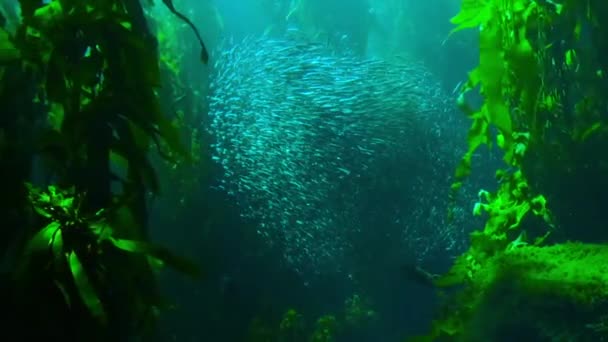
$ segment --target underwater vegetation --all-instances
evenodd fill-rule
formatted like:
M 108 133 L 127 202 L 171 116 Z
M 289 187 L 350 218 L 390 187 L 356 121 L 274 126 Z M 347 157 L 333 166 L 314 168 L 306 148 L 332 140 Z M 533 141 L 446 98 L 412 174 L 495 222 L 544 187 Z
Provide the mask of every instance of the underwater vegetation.
M 171 306 L 160 293 L 156 280 L 160 266 L 168 265 L 193 276 L 201 274 L 197 265 L 148 240 L 147 203 L 150 195 L 159 191 L 156 172 L 149 159 L 152 150 L 171 160 L 188 160 L 187 151 L 181 144 L 178 132 L 162 111 L 157 93 L 160 83 L 157 42 L 146 26 L 147 19 L 139 1 L 23 1 L 3 2 L 0 35 L 0 100 L 4 109 L 0 126 L 0 164 L 3 194 L 1 213 L 4 237 L 0 249 L 2 256 L 2 299 L 6 312 L 12 313 L 1 325 L 8 334 L 17 334 L 22 339 L 44 339 L 70 341 L 124 341 L 152 332 L 160 311 Z M 172 8 L 172 1 L 166 0 L 163 4 Z
M 214 186 L 234 197 L 245 220 L 252 222 L 265 242 L 282 250 L 283 262 L 301 274 L 361 271 L 364 258 L 352 258 L 358 251 L 366 255 L 368 266 L 380 263 L 370 241 L 394 241 L 416 259 L 403 269 L 410 279 L 440 289 L 444 303 L 427 335 L 413 338 L 424 341 L 601 341 L 608 338 L 606 217 L 608 160 L 607 73 L 608 3 L 598 0 L 463 0 L 450 39 L 467 28 L 479 34 L 479 61 L 453 100 L 425 65 L 410 58 L 381 60 L 364 57 L 367 34 L 357 31 L 355 52 L 341 47 L 341 35 L 331 36 L 339 52 L 320 43 L 335 23 L 330 16 L 318 17 L 319 8 L 309 0 L 300 0 L 283 7 L 285 20 L 298 22 L 309 37 L 261 35 L 225 42 L 219 49 L 207 49 L 200 32 L 176 1 L 102 0 L 2 1 L 0 20 L 0 195 L 1 242 L 0 294 L 7 318 L 2 322 L 3 332 L 24 340 L 123 341 L 151 338 L 161 311 L 174 307 L 160 292 L 156 277 L 164 265 L 195 277 L 201 273 L 197 265 L 149 239 L 149 201 L 161 192 L 156 158 L 166 167 L 178 204 L 184 207 L 210 175 L 207 159 L 220 165 L 224 175 Z M 351 341 L 361 337 L 365 326 L 383 319 L 362 295 L 349 298 L 342 312 L 326 314 L 307 322 L 298 310 L 288 310 L 278 322 L 252 321 L 251 341 Z M 489 168 L 497 187 L 480 189 L 471 214 L 486 221 L 480 228 L 463 208 L 470 202 L 470 177 L 482 145 L 501 152 L 504 164 L 497 169 Z M 187 77 L 181 68 L 185 51 L 195 47 L 198 67 L 210 62 L 211 93 L 204 94 L 187 82 L 204 81 L 206 76 Z M 458 254 L 464 250 L 464 236 L 473 229 L 468 246 L 445 274 L 438 276 L 419 267 L 419 261 L 439 253 Z M 150 20 L 150 7 L 162 5 L 184 25 L 175 28 L 160 19 Z M 407 8 L 393 1 L 387 8 L 401 8 L 394 27 L 405 27 Z M 454 102 L 471 122 L 468 135 L 453 107 Z M 192 35 L 187 42 L 177 37 L 184 28 Z M 398 236 L 388 235 L 386 226 L 398 227 Z M 200 224 L 210 231 L 210 220 Z
M 248 336 L 246 340 L 250 342 L 328 342 L 346 340 L 351 340 L 362 333 L 368 326 L 372 325 L 379 319 L 377 313 L 367 299 L 358 294 L 355 294 L 345 300 L 343 309 L 338 314 L 326 314 L 319 317 L 314 322 L 307 322 L 306 317 L 295 309 L 289 308 L 282 316 L 279 323 L 275 325 L 255 317 L 250 324 Z
M 606 98 L 598 94 L 605 93 L 608 85 L 605 78 L 606 27 L 598 18 L 608 13 L 606 3 L 598 1 L 474 1 L 462 1 L 461 10 L 451 21 L 457 25 L 453 32 L 472 28 L 479 29 L 479 65 L 471 72 L 457 104 L 473 122 L 468 136 L 469 148 L 456 171 L 457 182 L 452 186 L 453 196 L 471 172 L 474 151 L 484 145 L 496 146 L 504 152 L 504 167 L 495 171 L 498 184 L 496 191 L 481 190 L 473 212 L 486 218 L 485 227 L 470 234 L 470 248 L 457 259 L 450 271 L 435 281 L 436 286 L 449 289 L 447 300 L 429 335 L 412 339 L 423 341 L 600 341 L 606 339 L 606 302 L 604 260 L 606 256 L 605 233 L 606 217 L 598 211 L 605 201 L 605 152 L 606 140 Z M 479 108 L 468 104 L 469 94 L 479 92 L 485 101 Z

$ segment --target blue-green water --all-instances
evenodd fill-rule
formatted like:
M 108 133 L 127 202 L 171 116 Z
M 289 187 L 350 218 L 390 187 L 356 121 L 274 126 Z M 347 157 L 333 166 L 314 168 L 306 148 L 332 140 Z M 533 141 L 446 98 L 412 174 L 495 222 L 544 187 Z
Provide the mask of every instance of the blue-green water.
M 335 336 L 340 341 L 398 341 L 410 334 L 428 329 L 435 302 L 435 291 L 408 275 L 407 268 L 419 266 L 434 272 L 443 272 L 467 244 L 467 232 L 481 224 L 470 215 L 476 189 L 485 181 L 474 177 L 457 202 L 454 220 L 447 222 L 448 195 L 454 169 L 466 146 L 467 121 L 454 105 L 454 90 L 474 63 L 475 42 L 466 35 L 448 40 L 449 20 L 458 6 L 448 1 L 411 2 L 407 1 L 217 1 L 179 3 L 199 24 L 212 56 L 205 71 L 184 69 L 184 73 L 203 73 L 200 89 L 207 112 L 199 127 L 209 133 L 208 161 L 213 167 L 207 184 L 202 184 L 195 201 L 184 209 L 179 232 L 165 230 L 170 223 L 162 212 L 173 205 L 158 203 L 157 238 L 197 256 L 209 269 L 208 277 L 198 284 L 167 277 L 165 287 L 177 300 L 178 310 L 167 315 L 162 325 L 163 337 L 183 341 L 251 341 L 253 321 L 277 329 L 285 312 L 292 307 L 303 315 L 309 335 L 317 318 L 330 313 L 345 321 L 345 303 L 356 295 L 365 299 L 365 310 L 371 313 Z M 490 156 L 476 157 L 487 164 Z

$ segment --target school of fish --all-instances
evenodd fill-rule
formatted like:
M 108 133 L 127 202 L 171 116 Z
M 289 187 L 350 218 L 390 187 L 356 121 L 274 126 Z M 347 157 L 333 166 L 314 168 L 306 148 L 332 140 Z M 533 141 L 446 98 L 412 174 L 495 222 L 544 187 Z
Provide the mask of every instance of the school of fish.
M 355 245 L 352 239 L 366 229 L 373 229 L 373 215 L 382 215 L 382 222 L 390 221 L 401 232 L 404 248 L 416 248 L 416 257 L 422 260 L 437 249 L 454 248 L 465 239 L 457 218 L 452 224 L 445 221 L 447 193 L 455 165 L 462 154 L 465 138 L 460 134 L 452 99 L 443 92 L 439 83 L 423 65 L 405 57 L 400 64 L 365 58 L 343 51 L 337 52 L 322 44 L 290 38 L 248 37 L 240 41 L 228 41 L 212 56 L 211 79 L 209 98 L 210 131 L 214 137 L 212 158 L 223 168 L 223 176 L 217 187 L 234 197 L 240 207 L 243 217 L 257 224 L 259 233 L 271 244 L 281 245 L 287 263 L 298 271 L 319 273 L 339 270 Z M 402 195 L 394 196 L 383 195 L 389 190 Z M 378 208 L 381 212 L 366 212 L 371 206 Z M 377 202 L 364 206 L 373 196 Z

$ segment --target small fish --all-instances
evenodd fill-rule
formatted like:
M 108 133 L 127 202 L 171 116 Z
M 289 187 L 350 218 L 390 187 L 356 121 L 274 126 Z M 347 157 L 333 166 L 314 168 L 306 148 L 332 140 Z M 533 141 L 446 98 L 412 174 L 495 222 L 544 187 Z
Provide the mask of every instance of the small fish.
M 437 143 L 437 124 L 443 125 L 450 99 L 441 90 L 441 86 L 423 65 L 404 60 L 393 63 L 377 59 L 366 59 L 350 53 L 337 53 L 324 44 L 310 43 L 300 38 L 288 39 L 249 36 L 240 41 L 227 41 L 214 57 L 214 66 L 210 69 L 209 120 L 208 130 L 214 140 L 212 161 L 222 168 L 222 188 L 234 197 L 243 218 L 259 223 L 260 235 L 271 244 L 280 244 L 286 248 L 285 262 L 299 270 L 322 269 L 321 265 L 349 250 L 348 234 L 363 229 L 360 222 L 356 222 L 358 200 L 372 187 L 386 182 L 406 195 L 412 192 L 412 184 L 398 185 L 399 178 L 378 179 L 381 164 L 397 169 L 405 163 L 397 160 L 407 154 L 411 159 L 432 158 L 435 167 L 449 169 L 450 158 L 435 155 L 442 146 L 451 142 L 441 128 L 441 141 Z M 418 200 L 409 217 L 400 217 L 396 225 L 421 224 L 430 215 L 439 216 L 433 211 L 419 208 L 432 208 L 434 204 Z M 404 268 L 403 274 L 424 283 L 425 276 L 422 270 Z M 424 170 L 424 177 L 441 180 L 447 179 Z M 424 197 L 428 190 L 420 185 L 414 196 Z M 412 202 L 397 202 L 386 205 L 410 206 Z M 360 178 L 369 179 L 369 185 L 362 184 Z M 336 202 L 343 206 L 338 210 Z

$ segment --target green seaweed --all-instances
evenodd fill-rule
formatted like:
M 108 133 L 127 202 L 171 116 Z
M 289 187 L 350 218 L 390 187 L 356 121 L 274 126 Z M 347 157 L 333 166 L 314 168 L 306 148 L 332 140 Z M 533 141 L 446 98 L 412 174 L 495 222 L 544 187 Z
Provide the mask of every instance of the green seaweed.
M 3 189 L 11 194 L 3 203 L 0 214 L 6 221 L 6 241 L 0 248 L 3 253 L 14 250 L 15 255 L 8 259 L 7 303 L 14 312 L 14 330 L 22 333 L 24 339 L 109 341 L 121 336 L 144 335 L 158 316 L 158 308 L 166 307 L 156 283 L 157 266 L 167 265 L 193 276 L 201 275 L 198 265 L 147 240 L 147 195 L 160 192 L 157 171 L 149 158 L 154 152 L 172 162 L 187 161 L 191 156 L 182 143 L 182 136 L 162 107 L 158 93 L 161 85 L 159 53 L 155 36 L 149 31 L 141 4 L 138 0 L 77 1 L 73 0 L 19 0 L 21 20 L 11 20 L 11 29 L 0 28 L 0 98 L 7 109 L 0 127 L 0 149 Z M 46 181 L 34 187 L 30 173 L 35 156 L 43 162 L 36 168 Z M 54 325 L 71 329 L 48 329 Z
M 457 103 L 472 122 L 468 137 L 469 147 L 457 168 L 451 196 L 455 196 L 464 181 L 471 173 L 473 155 L 480 146 L 495 144 L 503 152 L 505 167 L 496 171 L 498 189 L 494 192 L 481 190 L 473 214 L 487 217 L 484 229 L 472 231 L 470 248 L 456 260 L 450 271 L 434 282 L 439 287 L 457 287 L 440 318 L 436 320 L 431 333 L 414 339 L 424 341 L 442 340 L 469 341 L 484 341 L 496 339 L 503 334 L 512 334 L 521 326 L 530 334 L 522 339 L 599 340 L 602 336 L 602 316 L 606 311 L 606 291 L 603 261 L 607 249 L 606 245 L 552 240 L 551 235 L 561 225 L 551 208 L 557 204 L 541 193 L 545 190 L 555 193 L 543 179 L 558 175 L 576 176 L 572 171 L 576 162 L 568 158 L 590 140 L 605 141 L 606 120 L 598 115 L 597 104 L 606 102 L 590 94 L 606 88 L 595 80 L 603 78 L 603 71 L 589 67 L 596 63 L 580 43 L 583 24 L 595 30 L 592 35 L 605 36 L 605 30 L 595 15 L 605 9 L 599 3 L 572 1 L 563 2 L 520 0 L 462 0 L 460 13 L 451 20 L 456 26 L 452 33 L 467 29 L 479 29 L 479 64 L 470 74 Z M 559 80 L 572 78 L 575 87 L 588 83 L 574 108 L 567 107 L 572 98 Z M 480 108 L 475 109 L 467 104 L 467 93 L 478 90 L 484 101 Z M 555 46 L 553 40 L 556 34 L 567 48 Z M 532 227 L 532 241 L 528 241 L 528 230 L 522 230 L 523 226 Z M 542 313 L 557 307 L 553 318 Z M 577 313 L 568 317 L 566 306 Z M 592 78 L 579 78 L 585 73 Z M 533 221 L 530 214 L 541 219 Z

